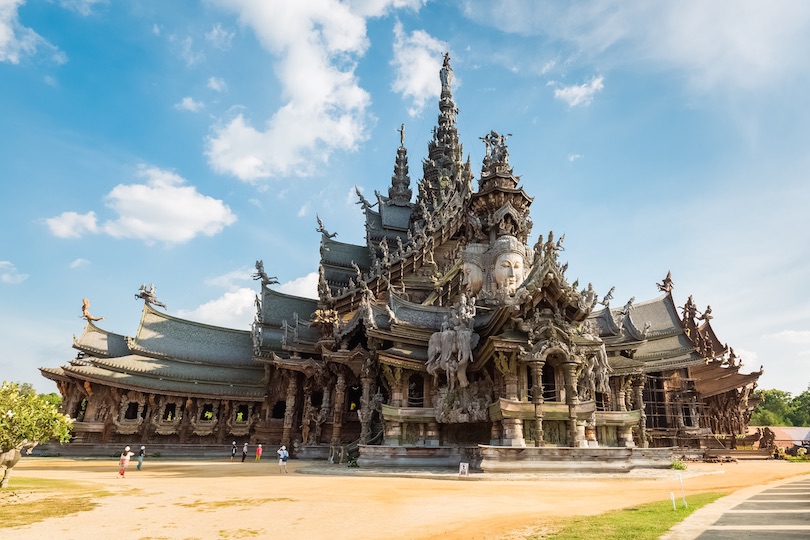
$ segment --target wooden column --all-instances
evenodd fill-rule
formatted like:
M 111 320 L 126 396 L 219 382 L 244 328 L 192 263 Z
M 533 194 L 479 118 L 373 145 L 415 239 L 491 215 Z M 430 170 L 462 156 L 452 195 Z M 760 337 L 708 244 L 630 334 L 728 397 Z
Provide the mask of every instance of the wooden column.
M 576 376 L 577 364 L 573 362 L 562 363 L 566 393 L 566 402 L 569 408 L 568 433 L 568 440 L 569 446 L 574 447 L 580 446 L 579 442 L 584 435 L 584 426 L 582 430 L 578 429 L 578 421 L 576 409 L 579 402 L 576 390 Z
M 289 447 L 291 446 L 291 436 L 295 411 L 297 387 L 297 373 L 291 372 L 287 389 L 284 420 L 281 443 Z
M 544 441 L 543 430 L 543 413 L 542 406 L 544 402 L 542 378 L 542 372 L 544 365 L 544 360 L 536 361 L 531 364 L 533 382 L 532 389 L 532 396 L 535 407 L 535 420 L 536 426 L 535 447 L 542 446 Z
M 333 421 L 331 443 L 333 445 L 340 445 L 340 440 L 345 401 L 345 390 L 346 388 L 345 375 L 341 369 L 338 373 L 335 395 L 333 414 Z

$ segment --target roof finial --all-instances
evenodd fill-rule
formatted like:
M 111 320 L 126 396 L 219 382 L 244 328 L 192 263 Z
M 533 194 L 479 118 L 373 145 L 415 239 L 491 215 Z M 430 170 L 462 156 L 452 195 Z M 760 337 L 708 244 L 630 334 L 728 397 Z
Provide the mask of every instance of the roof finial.
M 404 146 L 404 136 L 405 130 L 404 123 L 402 123 L 400 129 L 396 131 L 398 131 L 400 135 L 400 147 Z

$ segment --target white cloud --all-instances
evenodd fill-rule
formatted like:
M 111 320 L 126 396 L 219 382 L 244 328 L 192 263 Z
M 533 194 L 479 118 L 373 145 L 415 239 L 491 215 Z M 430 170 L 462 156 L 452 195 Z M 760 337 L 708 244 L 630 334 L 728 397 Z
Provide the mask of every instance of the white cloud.
M 94 233 L 98 232 L 98 226 L 95 212 L 91 211 L 84 214 L 69 211 L 61 214 L 55 217 L 45 219 L 45 222 L 53 235 L 59 238 L 79 238 L 88 233 Z
M 205 39 L 213 45 L 216 48 L 223 50 L 229 50 L 231 46 L 232 41 L 235 36 L 235 32 L 230 31 L 222 27 L 221 23 L 216 23 L 210 31 L 205 34 Z
M 251 279 L 251 271 L 243 268 L 229 273 L 206 280 L 206 284 L 214 286 L 223 287 L 229 289 L 221 296 L 203 304 L 192 310 L 181 310 L 176 314 L 181 317 L 230 328 L 238 328 L 245 329 L 250 326 L 255 314 L 255 300 L 259 285 L 254 289 L 238 286 L 237 283 Z M 279 291 L 287 294 L 317 299 L 318 272 L 312 272 L 303 277 L 287 282 L 278 286 Z
M 317 288 L 319 277 L 318 272 L 311 272 L 305 276 L 282 284 L 278 288 L 279 291 L 287 294 L 316 299 L 318 299 Z
M 424 31 L 418 30 L 406 35 L 402 24 L 398 21 L 394 28 L 393 58 L 391 62 L 395 69 L 395 76 L 392 86 L 392 90 L 399 93 L 406 99 L 410 99 L 412 104 L 408 111 L 410 116 L 418 116 L 424 109 L 428 101 L 439 97 L 441 88 L 438 82 L 438 73 L 441 68 L 443 59 L 442 54 L 448 50 L 447 44 L 434 38 Z
M 158 36 L 161 34 L 161 29 L 159 25 L 155 23 L 152 27 L 152 31 L 153 35 Z
M 604 87 L 602 76 L 595 76 L 588 82 L 578 85 L 573 85 L 555 89 L 554 94 L 555 98 L 565 101 L 571 108 L 578 106 L 586 106 L 591 104 L 596 93 L 600 92 Z
M 77 258 L 69 264 L 69 268 L 72 269 L 78 268 L 90 264 L 90 261 L 86 259 L 81 258 Z
M 774 340 L 791 344 L 802 344 L 800 345 L 810 344 L 810 330 L 784 330 L 776 333 L 763 336 L 766 339 Z
M 21 283 L 29 277 L 28 274 L 21 273 L 17 270 L 14 264 L 9 261 L 0 261 L 0 283 L 15 285 Z
M 212 76 L 208 80 L 207 87 L 212 90 L 218 92 L 222 92 L 227 89 L 227 85 L 224 79 Z
M 60 0 L 60 5 L 64 8 L 78 13 L 84 16 L 87 16 L 91 14 L 95 5 L 103 3 L 107 3 L 107 0 Z
M 143 184 L 117 185 L 106 197 L 106 206 L 117 214 L 117 218 L 98 225 L 95 212 L 84 214 L 69 212 L 44 220 L 56 237 L 67 238 L 80 237 L 86 233 L 103 233 L 116 238 L 129 238 L 142 240 L 149 244 L 156 242 L 171 244 L 185 243 L 198 235 L 214 236 L 236 221 L 236 217 L 222 201 L 200 194 L 195 187 L 186 185 L 186 180 L 172 172 L 153 167 L 141 166 L 138 175 L 146 180 Z
M 356 62 L 368 48 L 365 17 L 379 16 L 394 8 L 421 6 L 418 1 L 369 1 L 342 2 L 331 0 L 313 2 L 218 0 L 219 4 L 236 11 L 241 23 L 252 29 L 260 43 L 275 59 L 274 70 L 280 80 L 284 104 L 258 129 L 242 113 L 213 127 L 206 145 L 209 164 L 217 172 L 234 175 L 242 181 L 253 182 L 278 176 L 306 175 L 329 159 L 335 150 L 352 150 L 369 136 L 367 127 L 370 96 L 359 84 L 355 72 Z
M 726 91 L 729 87 L 750 88 L 777 85 L 798 71 L 806 71 L 806 51 L 810 42 L 810 2 L 761 2 L 757 0 L 684 0 L 674 3 L 648 2 L 628 2 L 620 0 L 594 0 L 570 3 L 528 0 L 467 0 L 464 14 L 478 23 L 494 26 L 504 31 L 526 35 L 540 35 L 556 42 L 565 43 L 587 55 L 603 59 L 609 56 L 617 63 L 643 61 L 656 69 L 674 70 L 685 74 L 687 83 L 694 89 Z
M 186 96 L 181 99 L 181 101 L 175 104 L 174 107 L 179 110 L 183 110 L 193 112 L 198 112 L 204 108 L 204 103 L 199 101 L 195 100 L 191 97 Z
M 583 158 L 584 156 L 580 154 L 568 154 L 567 158 L 569 162 L 573 162 Z
M 0 0 L 0 62 L 8 62 L 17 65 L 24 57 L 34 55 L 39 48 L 49 49 L 53 54 L 55 60 L 59 63 L 59 58 L 66 58 L 63 53 L 59 56 L 59 50 L 33 30 L 20 24 L 18 12 L 18 8 L 24 4 L 26 0 Z
M 307 201 L 300 207 L 296 215 L 299 217 L 303 217 L 309 215 L 309 214 L 311 210 L 311 202 Z
M 179 310 L 176 314 L 180 317 L 229 328 L 244 329 L 249 328 L 255 313 L 255 301 L 256 291 L 249 288 L 240 288 L 235 290 L 227 292 L 218 298 L 201 305 L 193 310 Z

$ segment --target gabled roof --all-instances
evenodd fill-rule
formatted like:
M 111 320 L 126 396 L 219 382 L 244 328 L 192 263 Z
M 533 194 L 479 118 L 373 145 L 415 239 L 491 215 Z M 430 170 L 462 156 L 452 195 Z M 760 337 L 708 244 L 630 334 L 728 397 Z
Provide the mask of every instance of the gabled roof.
M 252 364 L 252 354 L 253 346 L 250 332 L 224 328 L 190 321 L 171 316 L 157 310 L 145 302 L 141 321 L 136 337 L 129 341 L 129 350 L 148 356 L 177 359 L 204 364 L 247 366 Z
M 321 259 L 323 265 L 332 265 L 350 268 L 352 262 L 356 263 L 362 270 L 366 270 L 370 268 L 371 264 L 370 254 L 367 246 L 361 246 L 339 242 L 329 238 L 322 238 Z
M 380 207 L 381 225 L 386 229 L 394 229 L 400 231 L 405 231 L 409 228 L 411 214 L 413 210 L 411 206 L 402 206 L 394 204 L 385 204 Z
M 293 324 L 294 313 L 297 313 L 300 320 L 307 321 L 311 319 L 313 314 L 318 308 L 318 300 L 286 294 L 263 286 L 261 301 L 262 312 L 261 315 L 261 322 L 268 325 L 280 327 L 285 319 L 289 324 Z
M 66 375 L 79 379 L 119 388 L 171 395 L 199 397 L 215 397 L 225 399 L 239 399 L 255 401 L 263 400 L 265 391 L 262 376 L 262 368 L 254 368 L 250 371 L 255 374 L 255 382 L 237 383 L 225 379 L 220 382 L 202 379 L 173 379 L 155 376 L 148 372 L 138 372 L 134 373 L 117 371 L 98 365 L 66 366 L 62 368 Z M 206 367 L 198 372 L 202 374 L 211 367 Z
M 82 335 L 77 339 L 74 336 L 74 348 L 98 356 L 105 356 L 112 357 L 123 356 L 130 353 L 127 345 L 125 336 L 106 331 L 98 327 L 92 321 L 87 321 Z

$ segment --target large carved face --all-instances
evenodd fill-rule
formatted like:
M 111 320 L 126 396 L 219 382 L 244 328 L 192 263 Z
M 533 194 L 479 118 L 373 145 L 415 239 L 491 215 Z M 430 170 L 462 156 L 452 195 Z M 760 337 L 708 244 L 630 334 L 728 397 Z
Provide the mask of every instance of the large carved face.
M 494 271 L 494 276 L 499 290 L 505 291 L 508 294 L 513 294 L 517 288 L 524 280 L 524 263 L 523 258 L 519 253 L 512 252 L 500 254 L 496 260 Z
M 474 263 L 465 262 L 462 267 L 463 277 L 462 285 L 465 287 L 465 291 L 470 295 L 477 295 L 483 285 L 483 273 L 480 267 Z

